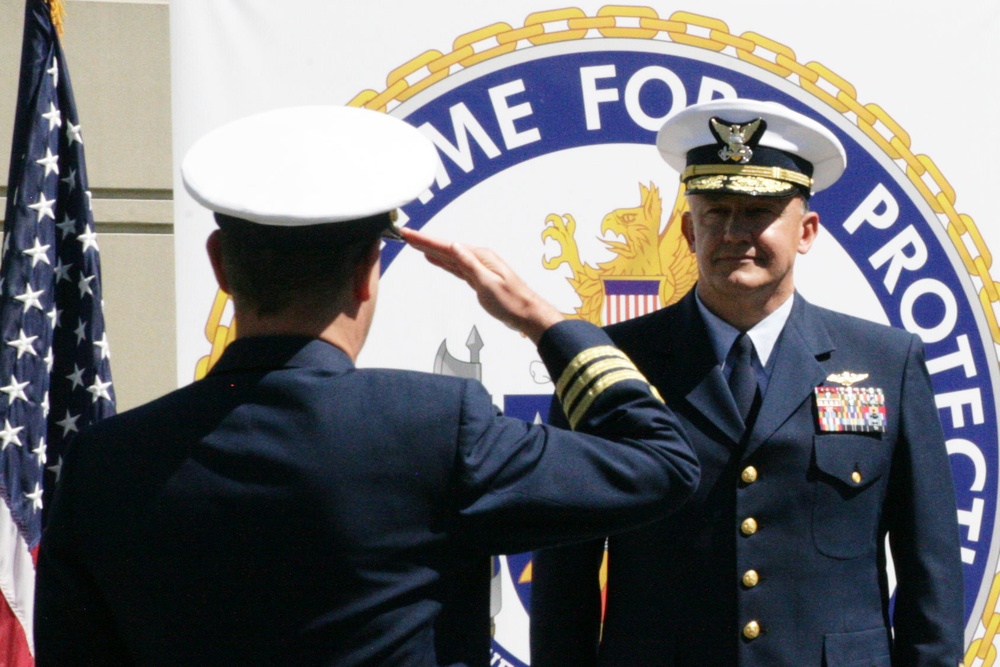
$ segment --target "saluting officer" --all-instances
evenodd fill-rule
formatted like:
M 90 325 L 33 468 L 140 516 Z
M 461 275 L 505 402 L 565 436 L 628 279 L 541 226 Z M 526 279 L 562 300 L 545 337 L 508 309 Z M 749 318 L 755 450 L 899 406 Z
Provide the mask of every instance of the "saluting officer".
M 630 362 L 599 328 L 565 321 L 490 252 L 440 242 L 411 231 L 407 239 L 438 264 L 467 280 L 489 312 L 534 340 L 553 377 L 565 377 L 559 393 L 576 433 L 499 416 L 484 388 L 475 381 L 404 371 L 359 369 L 354 364 L 372 322 L 380 275 L 379 235 L 394 233 L 392 213 L 431 186 L 437 163 L 434 147 L 417 129 L 382 113 L 342 107 L 303 107 L 269 112 L 231 123 L 206 135 L 190 150 L 181 169 L 187 189 L 217 217 L 207 248 L 220 287 L 232 296 L 239 333 L 206 378 L 81 432 L 67 456 L 38 561 L 35 633 L 38 665 L 337 665 L 488 665 L 489 553 L 515 552 L 637 525 L 662 516 L 689 497 L 698 480 L 698 465 L 676 419 Z

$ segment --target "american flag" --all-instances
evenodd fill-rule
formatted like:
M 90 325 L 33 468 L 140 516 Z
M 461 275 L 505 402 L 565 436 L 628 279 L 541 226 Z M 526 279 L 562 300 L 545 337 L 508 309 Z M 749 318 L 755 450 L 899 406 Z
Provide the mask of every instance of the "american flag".
M 102 306 L 99 254 L 84 163 L 83 136 L 73 99 L 72 88 L 49 1 L 27 0 L 17 105 L 13 137 L 0 274 L 0 492 L 0 666 L 33 665 L 32 629 L 34 565 L 42 530 L 44 509 L 57 483 L 64 450 L 82 426 L 114 413 L 114 400 Z

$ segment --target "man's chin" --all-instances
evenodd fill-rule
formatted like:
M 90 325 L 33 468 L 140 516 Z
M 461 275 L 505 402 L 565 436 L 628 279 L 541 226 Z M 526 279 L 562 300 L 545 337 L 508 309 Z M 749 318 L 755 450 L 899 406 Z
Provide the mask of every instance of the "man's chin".
M 742 268 L 720 276 L 717 280 L 713 281 L 719 288 L 723 289 L 739 291 L 755 291 L 766 287 L 771 280 L 769 276 L 762 276 L 759 271 L 752 270 L 757 267 L 750 266 Z

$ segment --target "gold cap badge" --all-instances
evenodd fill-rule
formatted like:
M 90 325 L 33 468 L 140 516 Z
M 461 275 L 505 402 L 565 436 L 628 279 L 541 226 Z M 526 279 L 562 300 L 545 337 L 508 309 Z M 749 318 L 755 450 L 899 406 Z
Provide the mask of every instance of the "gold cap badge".
M 758 129 L 762 130 L 763 119 L 759 118 L 745 124 L 729 124 L 714 116 L 710 121 L 712 131 L 724 145 L 718 152 L 719 157 L 724 161 L 731 161 L 746 164 L 751 160 L 753 153 L 751 146 L 751 139 L 757 139 Z

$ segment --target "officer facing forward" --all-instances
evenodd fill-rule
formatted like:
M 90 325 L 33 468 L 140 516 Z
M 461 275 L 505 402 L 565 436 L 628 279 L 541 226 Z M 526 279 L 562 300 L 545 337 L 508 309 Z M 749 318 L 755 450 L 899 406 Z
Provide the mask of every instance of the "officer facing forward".
M 239 333 L 206 378 L 80 434 L 68 456 L 41 549 L 37 575 L 36 644 L 38 665 L 488 665 L 488 554 L 519 551 L 630 527 L 661 517 L 691 495 L 699 468 L 675 418 L 628 360 L 599 329 L 563 319 L 491 254 L 407 233 L 410 243 L 473 286 L 488 311 L 534 340 L 553 377 L 566 377 L 561 396 L 575 433 L 498 416 L 484 388 L 473 381 L 411 372 L 357 369 L 354 365 L 371 323 L 379 285 L 379 236 L 393 231 L 392 213 L 431 185 L 437 161 L 433 147 L 417 130 L 389 116 L 359 109 L 312 107 L 273 111 L 224 126 L 196 143 L 181 168 L 189 192 L 216 215 L 220 229 L 210 234 L 208 250 L 219 286 L 232 296 Z
M 819 215 L 807 207 L 810 194 L 833 184 L 845 167 L 844 150 L 834 135 L 816 122 L 777 104 L 742 99 L 694 105 L 667 121 L 657 137 L 660 153 L 683 177 L 690 211 L 683 215 L 683 232 L 696 258 L 700 275 L 695 289 L 674 306 L 606 329 L 662 394 L 692 440 L 703 470 L 699 489 L 681 512 L 655 524 L 609 538 L 606 611 L 602 636 L 598 579 L 604 541 L 535 553 L 532 596 L 532 667 L 585 666 L 657 667 L 958 665 L 963 655 L 963 595 L 957 516 L 949 462 L 920 342 L 917 336 L 810 305 L 794 289 L 795 258 L 808 252 L 819 230 Z M 885 537 L 889 539 L 897 580 L 893 633 L 890 629 Z

